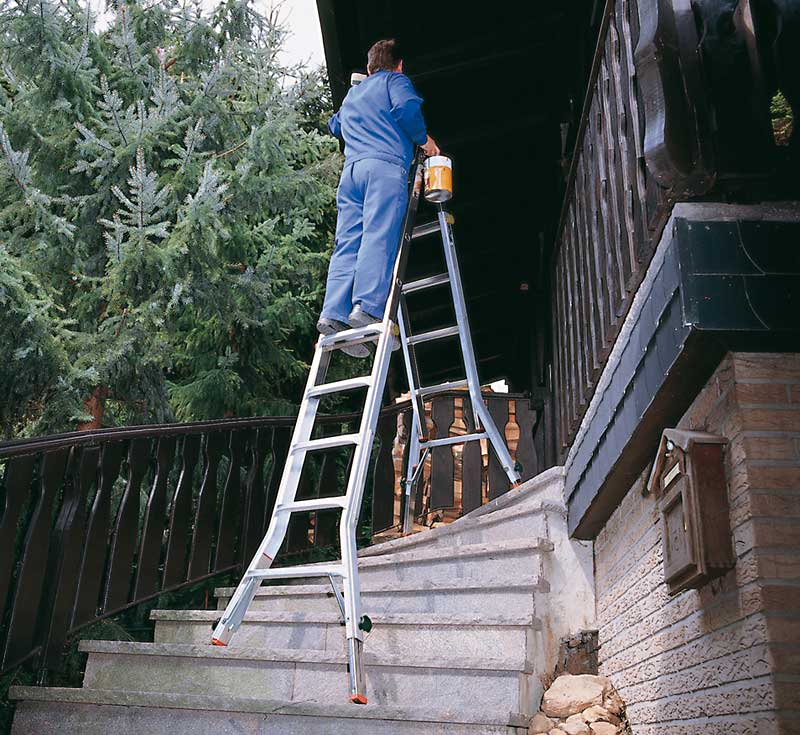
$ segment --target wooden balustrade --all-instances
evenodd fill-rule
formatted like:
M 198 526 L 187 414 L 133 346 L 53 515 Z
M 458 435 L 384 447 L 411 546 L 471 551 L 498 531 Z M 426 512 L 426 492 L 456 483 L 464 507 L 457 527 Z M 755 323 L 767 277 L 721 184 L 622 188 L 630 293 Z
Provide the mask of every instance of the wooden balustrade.
M 266 418 L 110 429 L 15 441 L 0 445 L 0 498 L 4 498 L 0 526 L 0 669 L 7 670 L 23 663 L 57 669 L 66 638 L 87 624 L 167 592 L 225 573 L 237 574 L 255 552 L 271 516 L 293 426 L 293 417 Z M 430 523 L 434 512 L 453 518 L 508 490 L 508 482 L 475 441 L 468 449 L 436 448 L 418 494 L 419 522 Z M 399 525 L 401 464 L 410 404 L 404 401 L 382 410 L 359 532 L 360 544 Z M 539 450 L 534 446 L 533 427 L 537 415 L 523 398 L 488 393 L 486 400 L 530 477 L 539 470 Z M 319 558 L 338 544 L 337 511 L 293 516 L 281 557 Z M 347 449 L 314 453 L 301 480 L 300 498 L 341 494 L 349 467 Z M 464 393 L 436 397 L 429 412 L 436 435 L 464 432 Z M 355 414 L 319 417 L 318 432 L 339 433 L 358 418 Z

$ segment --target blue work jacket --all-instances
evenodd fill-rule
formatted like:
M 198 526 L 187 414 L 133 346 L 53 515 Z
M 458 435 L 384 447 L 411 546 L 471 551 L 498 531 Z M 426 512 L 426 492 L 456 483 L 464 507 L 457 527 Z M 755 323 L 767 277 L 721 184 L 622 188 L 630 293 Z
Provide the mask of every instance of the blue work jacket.
M 370 75 L 358 85 L 351 88 L 345 98 L 339 111 L 330 118 L 328 125 L 331 132 L 345 141 L 345 158 L 347 165 L 366 158 L 374 158 L 408 167 L 413 157 L 414 144 L 423 145 L 427 137 L 426 127 L 421 110 L 422 99 L 416 92 L 410 79 L 405 74 L 381 70 Z

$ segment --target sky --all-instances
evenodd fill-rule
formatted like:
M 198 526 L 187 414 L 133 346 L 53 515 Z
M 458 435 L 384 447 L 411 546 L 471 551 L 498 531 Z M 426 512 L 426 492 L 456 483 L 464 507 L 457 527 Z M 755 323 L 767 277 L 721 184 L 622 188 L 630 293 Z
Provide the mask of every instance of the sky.
M 324 65 L 324 53 L 317 9 L 315 0 L 256 0 L 256 6 L 265 13 L 272 7 L 277 7 L 290 32 L 283 55 L 282 61 L 289 65 L 299 62 L 307 62 L 311 65 Z M 99 15 L 99 22 L 102 26 L 106 14 L 102 12 L 106 4 L 105 0 L 89 0 L 93 8 Z M 210 9 L 215 5 L 214 0 L 204 0 L 204 4 Z

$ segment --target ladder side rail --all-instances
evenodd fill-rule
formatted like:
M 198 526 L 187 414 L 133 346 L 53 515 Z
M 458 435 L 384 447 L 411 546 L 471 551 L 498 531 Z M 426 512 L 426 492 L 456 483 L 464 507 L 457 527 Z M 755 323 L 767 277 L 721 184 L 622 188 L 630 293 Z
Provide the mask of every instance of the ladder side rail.
M 340 541 L 345 610 L 345 623 L 350 665 L 350 686 L 351 702 L 366 703 L 363 663 L 362 659 L 363 635 L 360 625 L 362 617 L 356 539 L 357 528 L 372 448 L 379 416 L 387 369 L 391 356 L 392 335 L 388 327 L 378 340 L 373 369 L 374 382 L 367 392 L 360 430 L 361 440 L 356 449 L 347 486 L 347 502 L 340 521 Z
M 512 485 L 519 483 L 521 478 L 515 467 L 504 438 L 498 430 L 483 401 L 470 329 L 459 265 L 451 226 L 447 220 L 446 212 L 442 204 L 438 204 L 437 209 L 443 240 L 445 257 L 450 278 L 450 286 L 456 313 L 459 337 L 465 369 L 467 376 L 476 432 L 482 429 L 488 434 L 489 442 Z
M 411 170 L 409 195 L 398 252 L 392 275 L 392 284 L 382 320 L 382 331 L 378 340 L 371 374 L 372 380 L 367 390 L 359 433 L 361 438 L 356 448 L 346 491 L 347 502 L 340 521 L 340 539 L 345 622 L 348 651 L 351 702 L 366 704 L 363 659 L 363 633 L 360 627 L 361 605 L 356 542 L 356 531 L 362 503 L 364 487 L 391 355 L 392 327 L 402 293 L 403 278 L 409 254 L 413 228 L 421 192 L 420 167 L 423 157 L 421 150 L 417 149 Z
M 472 406 L 472 411 L 477 430 L 483 429 L 478 404 L 482 404 L 482 398 L 480 390 L 480 379 L 478 374 L 471 336 L 463 289 L 451 226 L 447 221 L 446 212 L 442 204 L 437 204 L 437 211 L 443 242 L 445 259 L 450 280 L 450 288 L 455 312 L 459 338 Z

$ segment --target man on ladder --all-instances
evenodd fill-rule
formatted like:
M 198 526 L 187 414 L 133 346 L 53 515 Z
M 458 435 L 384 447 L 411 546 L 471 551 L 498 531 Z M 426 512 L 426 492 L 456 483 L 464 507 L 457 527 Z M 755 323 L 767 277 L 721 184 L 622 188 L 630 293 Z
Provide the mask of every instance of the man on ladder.
M 419 145 L 427 156 L 439 155 L 439 148 L 427 132 L 421 109 L 422 102 L 408 77 L 403 74 L 403 64 L 396 40 L 379 40 L 368 51 L 367 78 L 349 91 L 339 111 L 329 121 L 329 131 L 345 141 L 345 162 L 337 192 L 338 214 L 334 250 L 329 267 L 324 304 L 317 326 L 320 333 L 326 335 L 382 321 L 400 240 L 408 196 L 407 180 L 415 146 Z M 344 352 L 355 357 L 367 357 L 370 353 L 364 344 L 343 346 Z
M 414 227 L 420 195 L 423 153 L 438 154 L 438 147 L 426 132 L 420 109 L 421 101 L 403 72 L 394 41 L 381 41 L 369 50 L 369 77 L 349 93 L 339 113 L 331 121 L 331 130 L 344 135 L 347 157 L 338 194 L 339 218 L 324 307 L 318 324 L 320 332 L 278 490 L 269 528 L 213 633 L 213 645 L 228 646 L 263 580 L 320 577 L 330 580 L 344 622 L 351 703 L 367 704 L 363 642 L 373 623 L 361 610 L 356 531 L 391 353 L 398 332 L 412 400 L 412 428 L 405 484 L 405 531 L 410 530 L 412 491 L 428 453 L 435 447 L 487 440 L 513 486 L 520 482 L 520 474 L 483 401 L 461 283 L 452 228 L 453 221 L 431 190 L 425 197 L 436 203 L 437 220 Z M 339 527 L 341 561 L 271 568 L 285 538 L 291 514 L 341 509 Z M 300 499 L 296 498 L 306 459 L 312 453 L 340 447 L 353 447 L 346 489 L 341 496 Z M 471 433 L 451 437 L 429 437 L 424 431 L 424 399 L 457 388 L 469 389 Z M 428 387 L 421 384 L 415 346 L 436 340 L 457 338 L 467 378 Z M 367 388 L 359 426 L 356 433 L 315 437 L 315 423 L 323 396 Z M 412 333 L 405 295 L 432 288 L 448 287 L 457 324 L 418 334 Z M 413 239 L 440 233 L 447 272 L 404 283 L 405 262 Z M 327 383 L 326 379 L 333 351 L 340 349 L 357 356 L 370 355 L 366 343 L 376 343 L 370 373 Z M 409 196 L 409 178 L 414 182 Z

